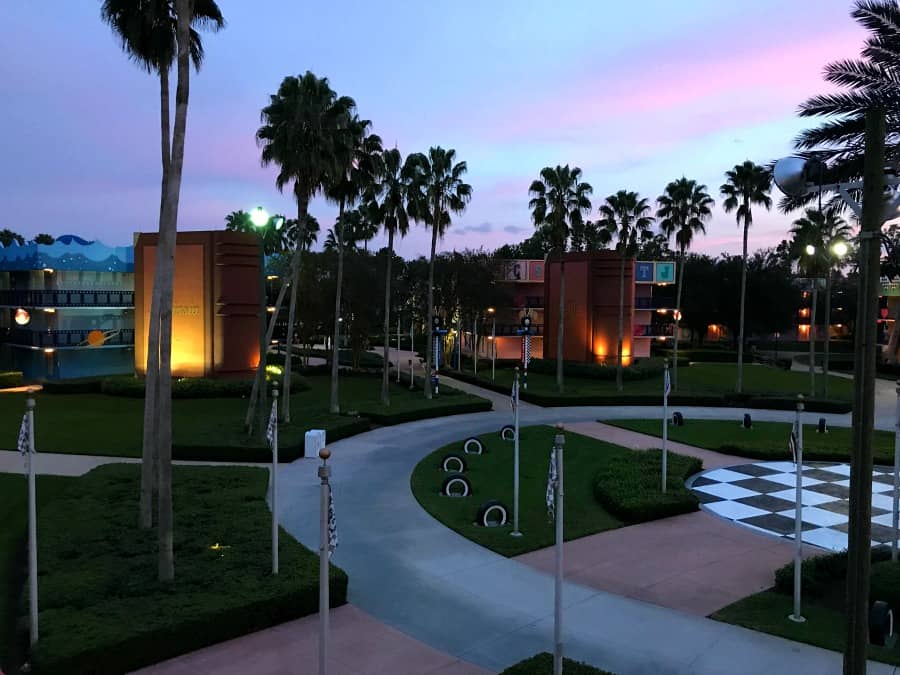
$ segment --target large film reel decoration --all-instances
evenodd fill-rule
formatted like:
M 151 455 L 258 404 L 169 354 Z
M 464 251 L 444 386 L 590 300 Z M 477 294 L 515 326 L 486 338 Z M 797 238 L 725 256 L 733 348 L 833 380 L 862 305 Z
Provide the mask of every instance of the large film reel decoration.
M 484 446 L 480 439 L 476 437 L 470 437 L 463 442 L 463 450 L 465 454 L 481 455 L 484 451 Z
M 453 473 L 463 473 L 467 469 L 467 465 L 464 459 L 460 456 L 456 454 L 447 454 L 442 461 L 442 468 L 444 472 Z
M 507 508 L 503 503 L 498 500 L 489 500 L 480 507 L 477 514 L 477 524 L 484 527 L 501 527 L 507 525 L 509 518 L 509 513 Z
M 467 497 L 471 495 L 471 483 L 463 474 L 452 474 L 444 479 L 441 489 L 442 496 L 457 497 Z

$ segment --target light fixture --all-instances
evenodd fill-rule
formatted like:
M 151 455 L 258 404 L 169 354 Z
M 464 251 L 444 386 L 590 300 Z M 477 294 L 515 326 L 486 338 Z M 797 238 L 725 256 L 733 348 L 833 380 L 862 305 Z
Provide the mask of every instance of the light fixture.
M 838 241 L 832 245 L 832 249 L 833 253 L 839 257 L 844 257 L 848 252 L 848 247 L 846 243 L 842 241 Z
M 266 279 L 269 281 L 271 281 L 279 279 L 279 276 L 277 275 L 267 275 Z
M 52 354 L 55 352 L 55 348 L 51 348 L 47 347 L 49 348 L 44 348 L 43 351 L 46 354 Z
M 49 274 L 53 274 L 54 273 L 54 269 L 52 268 L 43 268 L 43 271 Z
M 48 313 L 55 313 L 57 309 L 53 308 L 45 308 L 44 307 L 43 312 Z
M 277 309 L 273 306 L 270 306 L 266 308 L 269 313 L 274 313 L 276 310 Z
M 258 206 L 250 212 L 250 222 L 256 227 L 263 227 L 270 221 L 270 217 L 267 211 L 260 206 Z
M 31 318 L 30 313 L 26 309 L 22 308 L 18 308 L 15 310 L 14 317 L 15 323 L 20 326 L 25 326 L 30 322 Z
M 816 247 L 811 244 L 807 244 L 805 248 L 805 251 L 807 255 L 814 255 L 816 251 Z

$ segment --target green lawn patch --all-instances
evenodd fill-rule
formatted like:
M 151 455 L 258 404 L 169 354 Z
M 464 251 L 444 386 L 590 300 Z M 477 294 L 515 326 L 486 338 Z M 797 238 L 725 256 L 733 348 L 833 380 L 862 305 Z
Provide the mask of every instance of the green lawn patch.
M 504 670 L 500 675 L 550 675 L 553 671 L 553 655 L 547 652 L 543 652 L 533 657 L 524 660 Z M 594 667 L 588 664 L 563 657 L 563 675 L 614 675 L 611 673 Z
M 280 459 L 290 461 L 302 455 L 305 431 L 315 428 L 326 429 L 329 442 L 369 430 L 373 424 L 386 425 L 418 419 L 491 409 L 489 400 L 447 389 L 438 400 L 426 401 L 421 392 L 411 391 L 403 385 L 391 384 L 391 407 L 382 407 L 380 400 L 380 378 L 359 375 L 340 377 L 341 410 L 357 413 L 336 415 L 329 412 L 330 377 L 312 376 L 305 379 L 309 388 L 291 396 L 292 423 L 280 425 Z M 140 457 L 143 420 L 143 399 L 94 393 L 56 394 L 40 392 L 36 395 L 35 432 L 38 451 L 133 457 Z M 248 439 L 243 427 L 247 398 L 227 398 L 173 399 L 173 454 L 174 458 L 214 461 L 270 461 L 270 451 L 259 439 Z M 0 448 L 14 449 L 26 394 L 3 394 L 0 409 Z
M 270 513 L 265 502 L 268 478 L 266 470 L 242 467 L 176 467 L 174 471 L 175 537 L 174 543 L 176 578 L 172 584 L 157 583 L 156 532 L 136 528 L 140 468 L 135 465 L 105 465 L 78 479 L 42 510 L 39 518 L 40 638 L 31 660 L 37 674 L 122 673 L 212 644 L 318 611 L 318 557 L 282 531 L 280 542 L 281 575 L 271 576 Z M 330 571 L 331 599 L 335 607 L 346 602 L 347 575 L 333 566 Z M 24 592 L 20 610 L 27 615 Z
M 463 455 L 461 440 L 434 451 L 418 463 L 411 477 L 411 489 L 422 507 L 443 524 L 471 540 L 504 556 L 513 556 L 552 545 L 555 540 L 554 526 L 548 518 L 545 498 L 550 451 L 556 431 L 550 426 L 534 426 L 520 429 L 520 530 L 524 535 L 519 538 L 510 537 L 512 526 L 486 528 L 475 524 L 478 508 L 487 500 L 498 499 L 508 508 L 512 518 L 513 496 L 513 443 L 499 439 L 499 433 L 480 436 L 486 451 L 481 455 Z M 565 488 L 564 539 L 569 540 L 622 526 L 623 520 L 599 503 L 595 495 L 595 479 L 601 470 L 616 473 L 611 482 L 631 480 L 636 466 L 648 471 L 654 460 L 645 458 L 644 454 L 573 433 L 567 432 L 564 452 Z M 440 496 L 441 485 L 447 474 L 441 468 L 443 458 L 450 453 L 462 455 L 468 464 L 465 474 L 472 486 L 472 496 L 462 498 Z M 626 502 L 618 498 L 608 503 L 625 506 Z M 680 467 L 679 461 L 671 452 L 668 458 Z M 652 502 L 652 491 L 648 488 L 646 500 Z M 609 484 L 604 476 L 604 487 Z
M 791 423 L 753 421 L 752 429 L 742 429 L 736 415 L 734 420 L 704 420 L 686 419 L 683 427 L 669 426 L 668 436 L 671 440 L 728 454 L 763 460 L 785 460 L 790 458 L 788 443 Z M 827 434 L 817 434 L 815 424 L 803 424 L 804 459 L 814 461 L 848 461 L 851 444 L 851 429 L 844 427 L 829 427 Z M 893 465 L 894 433 L 886 431 L 875 431 L 873 449 L 876 464 Z M 661 437 L 661 419 L 623 419 L 619 420 L 602 420 L 607 424 L 654 436 Z

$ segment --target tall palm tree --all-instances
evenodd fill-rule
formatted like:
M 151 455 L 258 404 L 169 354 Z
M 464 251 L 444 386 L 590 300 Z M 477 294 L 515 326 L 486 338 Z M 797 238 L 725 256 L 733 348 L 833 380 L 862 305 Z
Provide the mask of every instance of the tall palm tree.
M 202 41 L 192 26 L 217 30 L 225 25 L 222 14 L 214 0 L 104 0 L 100 16 L 118 36 L 127 55 L 147 71 L 157 73 L 160 81 L 161 164 L 162 170 L 159 230 L 150 314 L 144 418 L 140 512 L 139 524 L 147 529 L 152 523 L 153 465 L 158 467 L 159 566 L 158 575 L 162 582 L 174 579 L 174 559 L 172 545 L 171 458 L 171 337 L 174 258 L 189 95 L 190 63 L 198 69 L 203 57 Z M 170 137 L 169 71 L 174 61 L 177 66 L 174 125 Z
M 330 409 L 333 414 L 339 413 L 339 352 L 344 255 L 344 233 L 347 223 L 345 208 L 353 205 L 371 190 L 379 171 L 382 143 L 379 136 L 368 133 L 372 123 L 354 114 L 336 131 L 334 145 L 336 161 L 326 194 L 329 199 L 339 204 L 339 213 L 334 230 L 337 242 L 338 261 L 335 300 L 334 327 L 332 350 L 330 402 Z M 359 211 L 355 210 L 357 217 L 361 218 Z
M 250 214 L 242 210 L 229 213 L 225 218 L 225 224 L 226 230 L 247 233 L 262 237 L 264 253 L 270 255 L 284 251 L 286 247 L 286 230 L 283 224 L 286 220 L 280 215 L 272 215 L 267 224 L 261 227 L 256 226 L 251 222 Z
M 582 172 L 580 167 L 558 166 L 546 167 L 541 170 L 539 179 L 532 182 L 529 188 L 529 205 L 535 227 L 543 230 L 550 240 L 552 249 L 558 253 L 560 261 L 560 291 L 558 305 L 556 372 L 557 388 L 561 394 L 564 389 L 564 343 L 565 279 L 565 252 L 571 235 L 580 248 L 584 243 L 586 230 L 583 216 L 591 211 L 590 197 L 593 186 L 581 180 Z
M 437 240 L 442 237 L 451 224 L 453 214 L 461 214 L 472 197 L 472 187 L 462 180 L 467 171 L 466 161 L 456 162 L 456 151 L 438 146 L 430 148 L 427 154 L 417 153 L 409 158 L 412 183 L 412 198 L 410 202 L 410 213 L 415 220 L 422 221 L 432 229 L 432 237 L 429 262 L 427 320 L 429 327 L 434 315 L 434 264 Z M 431 374 L 433 359 L 433 340 L 429 337 L 426 348 L 425 399 L 432 399 Z
M 736 211 L 737 226 L 743 226 L 743 238 L 739 327 L 737 370 L 736 392 L 741 394 L 742 388 L 745 310 L 748 240 L 748 231 L 752 221 L 752 206 L 758 205 L 770 210 L 772 202 L 769 194 L 771 187 L 771 173 L 765 168 L 748 160 L 726 172 L 726 182 L 719 189 L 724 198 L 723 205 L 726 212 Z
M 296 237 L 290 271 L 290 285 L 291 291 L 287 331 L 283 391 L 289 392 L 292 368 L 293 340 L 296 330 L 296 312 L 301 260 L 305 247 L 308 210 L 311 199 L 323 191 L 335 170 L 337 131 L 346 125 L 355 107 L 353 99 L 345 96 L 339 97 L 331 88 L 327 78 L 319 78 L 309 71 L 301 76 L 288 76 L 282 81 L 276 94 L 270 96 L 269 104 L 261 111 L 262 125 L 255 134 L 261 149 L 261 161 L 264 167 L 274 163 L 280 168 L 276 178 L 276 186 L 281 192 L 287 185 L 292 188 L 298 207 L 297 226 L 292 230 Z M 282 417 L 285 422 L 290 422 L 290 396 L 286 395 L 282 397 Z
M 664 193 L 657 198 L 658 207 L 657 214 L 660 229 L 667 239 L 674 237 L 680 261 L 677 286 L 672 378 L 672 387 L 675 392 L 678 388 L 678 354 L 681 312 L 681 304 L 686 252 L 690 248 L 695 235 L 706 234 L 705 224 L 711 217 L 711 210 L 715 202 L 708 193 L 706 185 L 682 177 L 669 183 L 666 187 Z
M 381 391 L 381 400 L 383 405 L 390 406 L 389 381 L 389 344 L 392 268 L 395 235 L 405 237 L 409 230 L 408 206 L 414 168 L 409 159 L 404 163 L 402 155 L 397 148 L 383 151 L 381 170 L 367 206 L 371 221 L 382 226 L 388 235 L 387 255 L 385 283 L 384 325 L 383 369 Z M 398 355 L 397 368 L 401 368 Z
M 616 250 L 620 258 L 620 280 L 617 355 L 617 370 L 616 375 L 617 391 L 623 391 L 624 297 L 625 260 L 635 254 L 641 241 L 651 235 L 650 228 L 654 218 L 648 215 L 651 209 L 646 198 L 641 198 L 637 192 L 621 190 L 615 194 L 608 196 L 599 210 L 602 216 L 603 240 L 610 242 L 616 240 Z

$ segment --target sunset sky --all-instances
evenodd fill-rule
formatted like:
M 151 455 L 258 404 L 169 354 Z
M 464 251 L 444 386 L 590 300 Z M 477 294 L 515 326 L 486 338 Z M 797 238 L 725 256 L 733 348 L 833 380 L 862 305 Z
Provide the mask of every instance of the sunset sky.
M 228 25 L 220 34 L 205 34 L 206 64 L 192 80 L 184 180 L 179 219 L 179 230 L 221 228 L 227 212 L 261 206 L 295 216 L 294 201 L 274 188 L 274 170 L 261 168 L 255 138 L 261 108 L 284 76 L 308 70 L 329 78 L 337 93 L 352 96 L 384 142 L 406 154 L 437 145 L 453 148 L 468 164 L 474 199 L 440 244 L 445 250 L 521 241 L 534 230 L 527 207 L 529 183 L 545 165 L 577 164 L 594 188 L 594 204 L 623 187 L 655 200 L 667 182 L 683 175 L 706 183 L 717 199 L 724 171 L 747 158 L 762 163 L 790 153 L 792 137 L 811 122 L 796 118 L 797 105 L 809 95 L 827 90 L 820 73 L 828 61 L 857 55 L 864 35 L 849 16 L 850 0 L 646 0 L 642 2 L 493 0 L 302 2 L 295 0 L 218 0 Z M 0 166 L 0 225 L 33 237 L 36 232 L 73 233 L 115 244 L 131 243 L 132 232 L 156 230 L 159 198 L 159 105 L 157 80 L 128 61 L 108 27 L 99 18 L 100 1 L 0 2 L 0 87 L 4 93 L 0 114 L 5 159 Z M 709 253 L 740 252 L 740 235 L 733 217 L 717 208 L 707 234 L 694 248 Z M 773 245 L 783 237 L 794 215 L 756 213 L 750 248 Z M 426 253 L 430 239 L 422 227 L 397 246 L 402 255 Z M 325 228 L 332 224 L 336 209 L 318 198 L 311 209 Z

